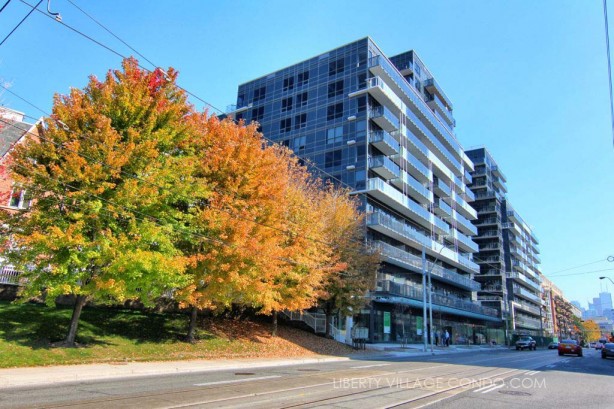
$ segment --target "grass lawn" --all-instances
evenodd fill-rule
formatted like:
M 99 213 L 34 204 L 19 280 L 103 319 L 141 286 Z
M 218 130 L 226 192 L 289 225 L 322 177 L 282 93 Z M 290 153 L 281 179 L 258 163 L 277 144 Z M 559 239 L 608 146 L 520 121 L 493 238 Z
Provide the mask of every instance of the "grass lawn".
M 79 324 L 77 338 L 78 348 L 51 347 L 53 343 L 65 339 L 73 308 L 59 308 L 36 304 L 26 304 L 22 305 L 0 302 L 0 368 L 102 362 L 152 361 L 193 359 L 243 358 L 258 357 L 292 357 L 317 354 L 346 355 L 352 351 L 345 346 L 297 329 L 279 326 L 278 337 L 270 337 L 270 325 L 248 321 L 209 319 L 197 330 L 198 342 L 191 344 L 181 341 L 187 329 L 188 316 L 179 314 L 160 314 L 133 310 L 84 307 Z

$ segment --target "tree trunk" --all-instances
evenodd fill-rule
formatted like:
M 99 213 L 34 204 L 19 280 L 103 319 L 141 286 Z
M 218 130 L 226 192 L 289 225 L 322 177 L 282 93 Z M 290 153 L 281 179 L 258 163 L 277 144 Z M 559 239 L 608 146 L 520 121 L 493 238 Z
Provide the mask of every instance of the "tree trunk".
M 197 306 L 193 306 L 191 312 L 189 325 L 187 337 L 187 341 L 191 343 L 195 341 L 195 337 L 194 337 L 197 320 L 198 312 Z
M 331 302 L 327 302 L 325 308 L 324 307 L 325 313 L 325 334 L 326 338 L 333 338 L 333 335 L 331 329 L 332 313 L 333 307 L 332 309 L 332 304 Z
M 78 295 L 76 298 L 71 319 L 68 335 L 64 342 L 65 345 L 71 347 L 75 346 L 75 341 L 77 332 L 78 324 L 82 309 L 85 304 L 86 300 L 86 296 L 82 295 Z
M 272 313 L 273 325 L 271 336 L 274 337 L 278 336 L 277 335 L 277 326 L 278 328 L 277 322 L 278 324 L 277 315 L 277 311 L 273 311 Z

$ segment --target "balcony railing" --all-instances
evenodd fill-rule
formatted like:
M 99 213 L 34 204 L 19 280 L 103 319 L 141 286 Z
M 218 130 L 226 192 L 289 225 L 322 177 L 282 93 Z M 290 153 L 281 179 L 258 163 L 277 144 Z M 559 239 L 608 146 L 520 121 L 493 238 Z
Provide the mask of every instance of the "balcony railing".
M 446 127 L 440 119 L 435 116 L 426 103 L 415 89 L 409 85 L 405 79 L 392 64 L 389 63 L 385 57 L 379 56 L 375 56 L 369 59 L 369 68 L 379 67 L 390 77 L 401 90 L 405 97 L 413 103 L 420 111 L 425 118 L 438 132 L 442 137 L 458 155 L 462 157 L 464 153 L 460 144 L 456 139 L 452 131 Z
M 379 106 L 371 109 L 369 117 L 374 120 L 380 127 L 389 132 L 395 131 L 399 129 L 399 120 L 389 109 L 384 106 Z
M 367 188 L 368 191 L 377 191 L 382 192 L 385 197 L 380 199 L 390 200 L 397 205 L 395 209 L 407 214 L 410 217 L 415 217 L 412 215 L 417 215 L 422 220 L 416 220 L 426 227 L 429 227 L 434 224 L 442 233 L 447 234 L 449 233 L 449 226 L 435 215 L 427 210 L 381 179 L 377 178 L 368 179 Z
M 391 258 L 399 261 L 413 271 L 422 272 L 422 261 L 421 257 L 412 254 L 404 250 L 380 241 L 374 241 L 370 245 L 381 252 L 383 256 Z M 447 282 L 472 291 L 477 291 L 480 287 L 479 283 L 467 277 L 433 263 L 427 261 L 426 266 L 427 271 L 430 270 L 433 277 L 439 278 L 443 281 Z
M 16 286 L 20 284 L 20 272 L 16 270 L 12 265 L 3 265 L 0 271 L 0 284 L 10 285 L 14 285 Z
M 455 297 L 445 295 L 434 292 L 431 296 L 433 304 L 436 305 L 449 307 L 465 311 L 495 317 L 499 316 L 497 310 L 492 308 L 482 306 L 476 303 Z M 421 286 L 417 285 L 414 286 L 406 284 L 396 283 L 390 280 L 378 280 L 377 291 L 387 293 L 394 295 L 421 301 L 423 300 L 423 292 Z
M 399 177 L 401 172 L 399 166 L 395 163 L 387 156 L 372 156 L 369 161 L 369 167 L 379 173 L 388 180 Z
M 381 226 L 393 231 L 406 238 L 414 242 L 427 247 L 432 247 L 433 243 L 432 239 L 412 226 L 405 223 L 391 216 L 380 211 L 376 211 L 367 215 L 367 226 Z
M 400 145 L 387 131 L 379 130 L 381 131 L 376 131 L 370 132 L 369 137 L 370 142 L 378 148 L 382 152 L 387 155 L 398 154 Z

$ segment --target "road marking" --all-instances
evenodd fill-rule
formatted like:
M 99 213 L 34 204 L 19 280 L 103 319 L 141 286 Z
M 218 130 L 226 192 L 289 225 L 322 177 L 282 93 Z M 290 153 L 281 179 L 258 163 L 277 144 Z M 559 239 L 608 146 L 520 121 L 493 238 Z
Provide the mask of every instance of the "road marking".
M 251 378 L 242 379 L 225 381 L 202 383 L 194 384 L 194 386 L 205 386 L 216 385 L 227 384 L 236 383 L 247 382 L 251 381 L 269 379 L 278 378 L 282 377 L 279 375 L 274 375 L 270 376 L 267 376 Z
M 542 371 L 528 371 L 530 372 L 526 372 L 525 375 L 534 375 L 541 372 Z
M 502 384 L 499 384 L 497 385 L 496 385 L 487 390 L 483 391 L 482 394 L 488 393 L 500 388 L 506 385 Z
M 379 367 L 391 365 L 388 363 L 384 364 L 376 364 L 370 365 L 358 366 L 352 367 L 349 369 L 359 369 L 375 367 Z
M 497 386 L 497 384 L 494 384 L 492 383 L 488 385 L 475 390 L 472 392 L 476 393 L 480 392 L 484 390 L 492 388 L 493 386 Z

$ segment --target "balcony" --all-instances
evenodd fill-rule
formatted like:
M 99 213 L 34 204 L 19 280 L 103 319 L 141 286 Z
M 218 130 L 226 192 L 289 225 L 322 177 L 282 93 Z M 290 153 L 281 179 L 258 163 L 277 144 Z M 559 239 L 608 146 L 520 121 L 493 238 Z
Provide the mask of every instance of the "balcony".
M 429 183 L 433 178 L 433 173 L 423 164 L 407 150 L 401 146 L 400 150 L 400 154 L 393 156 L 390 158 L 407 170 L 406 171 L 419 181 L 422 183 Z
M 476 207 L 476 208 L 478 215 L 483 215 L 491 213 L 499 213 L 501 209 L 499 205 L 494 205 L 496 206 L 488 206 Z
M 408 120 L 407 123 L 408 128 L 417 135 L 422 135 L 423 141 L 425 144 L 430 145 L 429 150 L 440 153 L 440 157 L 456 176 L 461 176 L 461 164 L 421 121 L 414 112 L 407 108 L 406 107 L 405 114 Z
M 394 155 L 399 153 L 400 146 L 398 141 L 387 132 L 383 131 L 374 131 L 369 133 L 369 140 L 371 144 L 384 154 L 388 156 Z
M 475 236 L 478 232 L 477 228 L 467 219 L 463 216 L 457 212 L 455 211 L 453 215 L 454 218 L 457 222 L 457 227 L 462 233 Z
M 391 63 L 384 56 L 375 56 L 369 59 L 369 69 L 375 75 L 389 78 L 391 82 L 390 86 L 396 89 L 396 93 L 401 96 L 404 101 L 405 105 L 413 105 L 430 125 L 439 133 L 445 142 L 449 145 L 450 149 L 462 158 L 466 156 L 462 148 L 456 139 L 451 129 L 447 128 L 441 120 L 435 116 L 422 97 L 414 88 L 409 85 L 407 81 Z
M 390 215 L 380 211 L 376 211 L 367 215 L 366 222 L 368 227 L 381 233 L 407 244 L 417 245 L 420 247 L 424 246 L 429 248 L 433 247 L 433 240 L 422 232 L 411 226 L 397 219 Z
M 507 277 L 516 281 L 517 282 L 521 283 L 523 285 L 530 287 L 534 290 L 539 292 L 540 290 L 541 292 L 541 285 L 529 279 L 523 275 L 517 272 L 507 272 Z
M 427 105 L 435 112 L 439 114 L 440 116 L 446 123 L 450 127 L 454 127 L 456 124 L 456 122 L 451 111 L 448 109 L 437 95 L 433 95 L 431 99 L 427 101 Z
M 459 247 L 463 250 L 469 252 L 474 252 L 472 253 L 478 252 L 479 248 L 477 244 L 469 237 L 465 235 L 457 230 L 454 230 L 453 236 L 457 239 Z
M 452 205 L 451 201 L 453 200 L 456 201 L 456 210 L 460 213 L 465 217 L 469 219 L 473 220 L 477 219 L 477 213 L 475 209 L 471 206 L 459 195 L 454 192 L 450 198 L 443 197 L 448 200 L 448 204 Z
M 445 103 L 448 107 L 452 107 L 452 104 L 450 100 L 443 91 L 434 78 L 428 78 L 424 83 L 425 88 L 431 92 L 435 93 L 435 95 L 439 96 Z
M 381 78 L 377 77 L 367 79 L 367 85 L 366 89 L 374 98 L 376 100 L 382 105 L 394 107 L 396 110 L 400 111 L 401 107 L 403 104 L 401 100 L 395 93 Z M 350 97 L 355 95 L 351 94 Z
M 379 106 L 371 109 L 369 115 L 370 119 L 374 121 L 378 126 L 389 133 L 394 132 L 399 130 L 399 120 L 389 109 L 384 106 Z
M 529 291 L 517 285 L 513 285 L 513 293 L 518 296 L 534 302 L 538 304 L 542 302 L 541 301 L 540 297 Z
M 449 234 L 449 226 L 443 221 L 390 185 L 383 180 L 378 178 L 369 178 L 367 184 L 367 193 L 406 217 L 407 217 L 429 230 L 433 227 L 437 234 Z
M 437 194 L 441 197 L 451 197 L 452 195 L 452 191 L 448 185 L 440 179 L 437 179 L 437 183 L 434 183 L 434 188 Z
M 404 171 L 402 171 L 399 177 L 391 181 L 394 185 L 401 189 L 405 188 L 406 193 L 421 204 L 428 204 L 433 203 L 433 193 L 411 176 Z
M 492 308 L 482 306 L 478 303 L 434 292 L 430 295 L 434 306 L 447 307 L 459 310 L 496 318 L 498 314 L 497 310 Z M 407 298 L 418 301 L 421 303 L 423 299 L 422 285 L 411 285 L 400 283 L 396 283 L 390 280 L 380 280 L 376 291 Z
M 518 327 L 522 328 L 538 330 L 542 328 L 540 324 L 540 320 L 531 319 L 523 318 L 516 318 L 515 323 L 515 325 L 518 329 Z
M 386 180 L 388 180 L 400 177 L 401 171 L 398 165 L 389 158 L 385 156 L 374 156 L 369 159 L 369 168 L 380 175 L 380 176 Z
M 422 258 L 386 243 L 379 241 L 371 242 L 371 246 L 380 252 L 384 261 L 418 273 L 422 273 Z M 477 291 L 480 287 L 479 283 L 453 271 L 442 267 L 436 264 L 434 265 L 430 262 L 426 262 L 427 273 L 431 269 L 431 275 L 433 279 L 450 284 L 463 289 L 471 291 Z
M 434 203 L 434 209 L 436 214 L 441 217 L 445 219 L 445 218 L 452 217 L 452 211 L 451 207 L 442 200 L 438 200 L 438 201 Z
M 501 223 L 501 219 L 497 217 L 489 217 L 481 219 L 474 221 L 474 225 L 478 227 L 483 227 L 491 225 L 495 225 L 495 226 Z
M 479 250 L 480 252 L 487 251 L 498 251 L 502 250 L 502 244 L 498 242 L 489 242 L 491 243 L 486 243 L 479 246 Z
M 526 303 L 522 301 L 514 301 L 514 306 L 517 309 L 537 315 L 540 315 L 540 308 Z
M 476 200 L 475 195 L 471 189 L 466 187 L 463 193 L 463 196 L 464 194 L 466 200 L 472 202 Z
M 504 182 L 508 181 L 507 180 L 506 177 L 503 173 L 499 168 L 498 166 L 492 166 L 491 169 L 492 173 L 502 180 Z
M 482 258 L 476 260 L 477 263 L 481 265 L 484 264 L 488 265 L 502 263 L 503 259 L 501 257 L 497 256 L 491 256 Z

